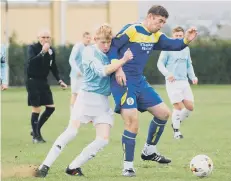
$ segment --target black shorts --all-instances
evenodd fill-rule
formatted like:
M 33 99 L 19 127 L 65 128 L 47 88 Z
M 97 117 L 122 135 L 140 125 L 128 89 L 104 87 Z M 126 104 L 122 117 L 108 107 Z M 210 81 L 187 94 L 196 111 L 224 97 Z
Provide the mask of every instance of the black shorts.
M 44 105 L 50 105 L 54 104 L 52 93 L 50 89 L 50 87 L 47 82 L 47 80 L 42 80 L 30 78 L 28 78 L 26 85 L 27 90 L 28 94 L 28 106 L 38 107 Z

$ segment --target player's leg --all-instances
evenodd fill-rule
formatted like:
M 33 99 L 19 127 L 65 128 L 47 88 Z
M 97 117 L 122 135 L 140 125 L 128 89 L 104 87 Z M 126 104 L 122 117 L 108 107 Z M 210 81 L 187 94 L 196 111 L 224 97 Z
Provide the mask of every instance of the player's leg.
M 159 163 L 170 163 L 171 161 L 158 153 L 156 146 L 158 143 L 163 132 L 168 119 L 170 115 L 170 111 L 166 105 L 162 100 L 160 97 L 152 87 L 145 81 L 144 80 L 143 87 L 138 98 L 139 100 L 138 104 L 138 108 L 141 112 L 146 110 L 150 112 L 154 117 L 153 118 L 150 122 L 147 139 L 142 152 L 141 157 L 144 160 L 150 160 L 155 161 Z
M 75 78 L 71 77 L 70 81 L 71 79 L 71 93 L 72 93 L 70 101 L 70 109 L 71 111 L 73 107 L 77 97 L 79 88 L 78 82 L 77 78 Z
M 182 122 L 184 120 L 188 117 L 189 117 L 190 113 L 194 110 L 194 97 L 191 89 L 189 83 L 187 83 L 187 85 L 185 89 L 184 90 L 184 98 L 183 103 L 185 107 L 185 108 L 181 110 L 180 118 Z
M 180 119 L 181 111 L 184 107 L 184 104 L 181 102 L 176 102 L 178 103 L 173 103 L 172 121 L 172 126 L 174 134 L 174 138 L 177 139 L 182 139 L 183 137 L 183 136 L 180 131 L 181 117 Z
M 47 83 L 48 82 L 43 82 L 41 88 L 41 97 L 40 99 L 41 105 L 45 105 L 45 109 L 41 116 L 40 116 L 37 127 L 38 139 L 43 141 L 45 142 L 41 134 L 41 129 L 42 127 L 46 122 L 55 110 L 54 102 L 53 100 L 53 96 L 49 86 Z
M 183 138 L 183 137 L 180 131 L 181 118 L 180 117 L 181 111 L 184 107 L 183 103 L 182 102 L 184 98 L 184 93 L 183 95 L 184 89 L 184 82 L 180 81 L 177 81 L 173 82 L 167 82 L 166 85 L 166 89 L 169 99 L 173 106 L 172 117 L 172 125 L 174 136 L 175 139 L 179 139 Z
M 46 177 L 46 176 L 48 173 L 49 169 L 58 157 L 63 150 L 66 145 L 76 137 L 78 130 L 80 126 L 80 121 L 76 120 L 70 120 L 69 124 L 65 131 L 58 137 L 52 146 L 45 159 L 36 172 L 35 176 L 38 177 Z
M 125 176 L 130 177 L 135 176 L 135 172 L 133 163 L 134 159 L 135 147 L 136 141 L 136 137 L 138 133 L 139 124 L 138 123 L 138 110 L 135 108 L 128 109 L 124 108 L 125 109 L 121 109 L 121 114 L 124 121 L 124 131 L 122 137 L 122 144 L 124 153 L 124 157 L 123 176 Z M 126 99 L 129 100 L 129 98 Z
M 72 113 L 70 117 L 70 120 L 68 126 L 64 132 L 57 138 L 49 152 L 45 159 L 37 171 L 35 176 L 38 177 L 45 177 L 47 174 L 49 169 L 54 162 L 60 154 L 64 148 L 70 141 L 74 139 L 77 134 L 79 128 L 81 123 L 79 120 L 83 121 L 83 122 L 91 118 L 88 117 L 90 116 L 83 116 L 80 111 L 77 111 L 80 109 L 78 109 L 80 105 L 76 102 L 74 105 Z
M 70 175 L 74 175 L 83 176 L 83 174 L 80 167 L 90 160 L 95 157 L 97 153 L 103 149 L 109 142 L 109 140 L 111 125 L 106 123 L 100 123 L 95 125 L 96 131 L 96 137 L 94 141 L 90 143 L 87 147 L 85 147 L 82 151 L 72 162 L 67 168 L 66 171 L 66 173 Z M 94 124 L 95 123 L 95 119 L 93 119 Z
M 33 143 L 40 143 L 39 139 L 38 141 L 37 139 L 38 135 L 37 134 L 37 128 L 39 115 L 41 111 L 41 100 L 40 102 L 41 92 L 39 90 L 39 82 L 31 78 L 29 78 L 26 83 L 26 87 L 28 94 L 28 106 L 32 106 L 31 121 L 31 125 L 32 129 L 31 136 L 33 136 Z
M 41 112 L 41 108 L 40 106 L 38 107 L 32 106 L 31 122 L 32 129 L 31 136 L 33 136 L 33 143 L 42 143 L 43 141 L 37 139 L 38 135 L 37 130 L 38 121 L 40 112 Z
M 127 87 L 122 87 L 118 85 L 114 77 L 112 77 L 111 89 L 115 102 L 116 106 L 115 107 L 115 111 L 116 113 L 120 113 L 124 121 L 124 131 L 122 137 L 122 143 L 124 154 L 124 163 L 123 170 L 122 174 L 125 176 L 135 176 L 135 173 L 133 165 L 134 155 L 135 149 L 136 137 L 138 130 L 138 116 L 137 103 L 135 91 L 135 87 L 127 81 Z
M 52 114 L 55 110 L 55 108 L 54 104 L 52 105 L 46 105 L 45 108 L 44 112 L 42 113 L 39 119 L 38 126 L 37 124 L 37 129 L 38 139 L 44 141 L 42 142 L 46 142 L 43 138 L 41 133 L 41 129 L 42 127 Z

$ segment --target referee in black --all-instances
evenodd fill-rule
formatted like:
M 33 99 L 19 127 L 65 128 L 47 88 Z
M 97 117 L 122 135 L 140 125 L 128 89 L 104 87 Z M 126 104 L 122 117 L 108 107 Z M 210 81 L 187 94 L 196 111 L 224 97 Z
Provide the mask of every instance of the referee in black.
M 51 115 L 54 112 L 55 108 L 52 93 L 48 84 L 47 78 L 50 70 L 62 88 L 65 89 L 67 88 L 67 85 L 60 79 L 58 70 L 56 64 L 55 53 L 54 49 L 50 46 L 51 42 L 51 37 L 50 32 L 46 30 L 41 30 L 38 35 L 38 43 L 33 44 L 28 46 L 28 57 L 26 65 L 26 74 L 27 72 L 26 86 L 28 94 L 28 106 L 32 106 L 32 110 L 31 121 L 32 130 L 31 134 L 33 137 L 33 143 L 44 143 L 46 142 L 43 138 L 41 134 L 41 128 Z M 41 110 L 41 106 L 45 106 L 45 111 L 41 115 L 39 119 L 39 117 Z

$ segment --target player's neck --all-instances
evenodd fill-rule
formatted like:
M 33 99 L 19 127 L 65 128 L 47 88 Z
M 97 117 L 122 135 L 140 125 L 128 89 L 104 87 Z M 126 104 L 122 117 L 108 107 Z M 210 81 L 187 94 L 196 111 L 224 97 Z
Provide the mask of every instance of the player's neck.
M 142 25 L 145 29 L 147 31 L 150 33 L 149 29 L 148 28 L 148 24 L 146 20 L 145 20 L 141 23 Z

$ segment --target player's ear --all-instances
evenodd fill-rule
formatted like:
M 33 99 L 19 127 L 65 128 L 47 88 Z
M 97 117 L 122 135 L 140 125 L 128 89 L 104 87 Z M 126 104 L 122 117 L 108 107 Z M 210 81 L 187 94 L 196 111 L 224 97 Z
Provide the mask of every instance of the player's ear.
M 148 20 L 149 19 L 154 19 L 154 15 L 150 13 L 147 15 Z

